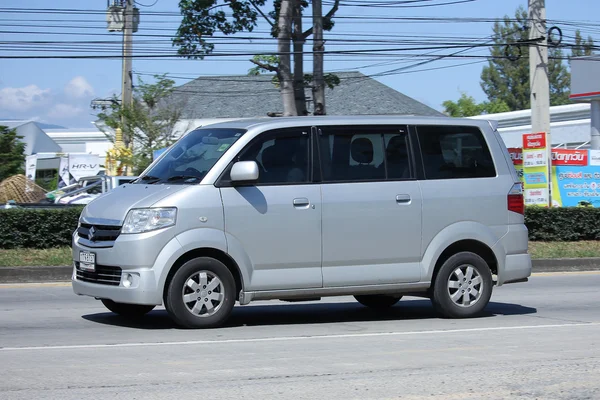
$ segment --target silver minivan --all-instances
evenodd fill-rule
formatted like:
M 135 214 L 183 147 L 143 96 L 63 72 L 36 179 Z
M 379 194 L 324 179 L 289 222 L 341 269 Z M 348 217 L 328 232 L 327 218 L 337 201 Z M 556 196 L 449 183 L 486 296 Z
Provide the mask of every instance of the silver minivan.
M 111 312 L 136 318 L 163 304 L 174 321 L 181 326 L 199 328 L 221 326 L 227 319 L 237 301 L 241 306 L 257 300 L 279 299 L 289 301 L 317 300 L 325 296 L 351 295 L 364 306 L 375 308 L 391 307 L 404 296 L 427 296 L 441 316 L 455 318 L 477 316 L 488 304 L 494 286 L 527 281 L 531 271 L 522 187 L 507 150 L 493 123 L 478 120 L 395 116 L 327 117 L 245 119 L 214 124 L 188 132 L 151 164 L 136 181 L 103 194 L 85 207 L 73 239 L 74 268 L 71 282 L 75 293 L 99 298 Z

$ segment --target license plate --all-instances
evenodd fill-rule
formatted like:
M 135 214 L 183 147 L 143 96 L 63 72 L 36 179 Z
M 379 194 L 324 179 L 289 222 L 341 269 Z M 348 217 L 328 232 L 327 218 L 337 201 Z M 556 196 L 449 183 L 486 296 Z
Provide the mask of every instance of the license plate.
M 88 271 L 95 271 L 95 264 L 96 262 L 95 257 L 95 253 L 93 253 L 86 251 L 80 251 L 80 258 L 79 256 L 80 264 L 80 269 Z

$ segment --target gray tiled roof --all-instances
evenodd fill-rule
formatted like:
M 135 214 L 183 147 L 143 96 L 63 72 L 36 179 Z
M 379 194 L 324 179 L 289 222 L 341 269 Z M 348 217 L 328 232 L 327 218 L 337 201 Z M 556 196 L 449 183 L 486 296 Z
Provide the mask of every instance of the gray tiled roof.
M 282 112 L 282 103 L 280 93 L 271 81 L 272 75 L 243 76 L 226 76 L 200 77 L 177 88 L 168 103 L 178 104 L 182 111 L 182 118 L 187 119 L 214 118 L 236 118 L 265 116 L 270 112 Z M 341 81 L 340 85 L 332 89 L 326 89 L 327 115 L 394 115 L 442 116 L 443 114 L 359 72 L 336 72 Z M 312 97 L 307 89 L 307 99 Z M 308 104 L 309 111 L 312 111 L 312 104 Z

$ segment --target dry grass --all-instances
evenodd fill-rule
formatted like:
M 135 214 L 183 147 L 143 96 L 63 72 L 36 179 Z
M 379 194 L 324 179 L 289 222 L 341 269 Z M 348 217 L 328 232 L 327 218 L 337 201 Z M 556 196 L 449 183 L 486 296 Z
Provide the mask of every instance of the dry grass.
M 589 241 L 567 242 L 539 242 L 529 241 L 529 251 L 533 259 L 546 258 L 573 258 L 596 257 L 600 257 L 600 241 Z
M 73 264 L 72 263 L 71 247 L 58 247 L 60 248 L 42 249 L 0 249 L 0 267 L 17 266 L 64 266 Z

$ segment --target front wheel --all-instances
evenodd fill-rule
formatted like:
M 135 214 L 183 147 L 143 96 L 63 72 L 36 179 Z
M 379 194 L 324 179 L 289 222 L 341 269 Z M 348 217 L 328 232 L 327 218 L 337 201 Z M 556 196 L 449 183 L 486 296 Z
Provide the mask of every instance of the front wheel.
M 107 309 L 117 314 L 127 317 L 140 317 L 146 314 L 156 307 L 153 305 L 142 305 L 121 303 L 115 302 L 111 300 L 107 299 L 101 299 L 101 301 Z
M 222 263 L 215 259 L 207 257 L 198 257 L 183 264 L 175 273 L 169 283 L 165 299 L 165 306 L 170 315 L 177 324 L 189 328 L 207 328 L 221 326 L 229 316 L 235 303 L 235 282 L 231 271 Z
M 378 295 L 356 295 L 355 298 L 359 303 L 367 307 L 374 308 L 387 308 L 392 306 L 396 304 L 400 300 L 402 296 Z
M 434 283 L 431 300 L 437 312 L 448 318 L 466 318 L 478 315 L 487 305 L 491 297 L 493 284 L 491 272 L 489 266 L 479 255 L 469 252 L 462 252 L 454 255 L 444 262 L 437 274 Z

